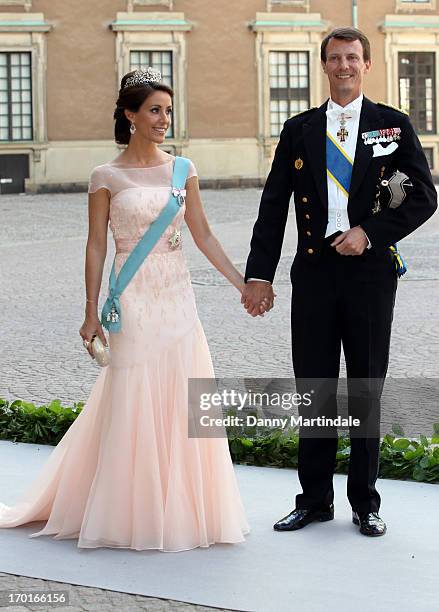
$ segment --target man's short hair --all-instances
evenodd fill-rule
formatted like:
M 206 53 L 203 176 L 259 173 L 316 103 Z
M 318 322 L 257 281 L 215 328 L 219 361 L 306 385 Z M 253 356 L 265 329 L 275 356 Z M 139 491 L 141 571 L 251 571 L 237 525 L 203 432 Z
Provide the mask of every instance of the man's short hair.
M 352 41 L 359 40 L 363 49 L 363 60 L 367 61 L 371 59 L 371 55 L 370 42 L 364 33 L 355 28 L 347 27 L 343 28 L 338 28 L 329 33 L 322 42 L 321 47 L 321 59 L 325 64 L 327 60 L 326 51 L 329 41 L 334 38 L 340 40 Z

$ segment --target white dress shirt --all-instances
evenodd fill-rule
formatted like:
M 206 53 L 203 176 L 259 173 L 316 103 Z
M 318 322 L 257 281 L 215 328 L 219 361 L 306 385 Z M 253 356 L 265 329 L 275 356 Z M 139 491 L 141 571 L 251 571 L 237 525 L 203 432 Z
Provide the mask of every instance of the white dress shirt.
M 353 162 L 355 158 L 360 116 L 363 99 L 363 94 L 362 94 L 346 106 L 342 107 L 329 98 L 326 114 L 327 116 L 327 131 Z M 346 195 L 334 181 L 327 174 L 328 195 L 328 222 L 325 237 L 329 236 L 338 231 L 344 232 L 350 228 L 349 219 L 347 209 L 348 199 Z M 348 133 L 345 142 L 340 142 L 337 134 L 340 130 L 340 117 L 343 112 L 348 117 L 346 120 L 346 129 Z

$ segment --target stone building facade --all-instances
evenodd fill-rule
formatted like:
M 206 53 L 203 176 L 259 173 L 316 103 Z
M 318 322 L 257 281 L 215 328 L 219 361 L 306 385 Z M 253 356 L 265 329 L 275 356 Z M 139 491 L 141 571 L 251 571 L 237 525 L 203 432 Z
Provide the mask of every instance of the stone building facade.
M 286 118 L 308 107 L 321 104 L 329 93 L 321 68 L 319 51 L 322 38 L 334 27 L 356 24 L 371 39 L 373 67 L 366 79 L 365 95 L 400 107 L 409 112 L 433 168 L 439 168 L 438 88 L 439 10 L 436 0 L 253 0 L 207 2 L 197 0 L 0 0 L 0 193 L 84 188 L 91 168 L 117 156 L 118 149 L 113 140 L 113 111 L 121 76 L 131 69 L 151 65 L 160 69 L 175 91 L 173 127 L 166 141 L 166 150 L 192 158 L 204 184 L 260 184 L 267 174 L 281 127 Z

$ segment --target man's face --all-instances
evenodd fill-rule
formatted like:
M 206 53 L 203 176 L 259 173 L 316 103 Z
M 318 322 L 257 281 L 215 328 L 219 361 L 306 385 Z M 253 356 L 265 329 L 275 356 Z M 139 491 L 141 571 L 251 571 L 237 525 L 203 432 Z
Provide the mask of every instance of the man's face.
M 326 54 L 326 63 L 322 62 L 322 66 L 329 79 L 331 94 L 332 97 L 354 99 L 360 95 L 362 90 L 362 84 L 364 75 L 369 71 L 371 64 L 370 60 L 364 62 L 363 55 L 363 48 L 360 40 L 348 41 L 332 38 L 327 45 Z

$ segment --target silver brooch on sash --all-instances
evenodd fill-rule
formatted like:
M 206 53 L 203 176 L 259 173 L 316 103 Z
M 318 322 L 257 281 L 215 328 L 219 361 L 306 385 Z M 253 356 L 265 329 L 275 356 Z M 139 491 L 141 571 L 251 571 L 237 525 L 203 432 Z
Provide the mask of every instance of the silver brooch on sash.
M 185 203 L 186 191 L 185 189 L 180 189 L 173 187 L 172 190 L 172 194 L 177 200 L 178 205 L 181 207 Z
M 108 313 L 106 318 L 107 322 L 116 323 L 119 321 L 119 315 L 116 310 L 114 306 L 113 306 L 110 312 Z
M 168 240 L 171 249 L 174 249 L 178 247 L 181 243 L 181 231 L 176 228 L 175 228 L 172 234 Z

